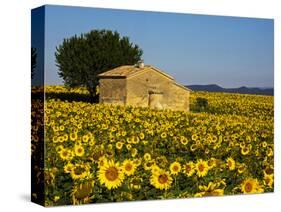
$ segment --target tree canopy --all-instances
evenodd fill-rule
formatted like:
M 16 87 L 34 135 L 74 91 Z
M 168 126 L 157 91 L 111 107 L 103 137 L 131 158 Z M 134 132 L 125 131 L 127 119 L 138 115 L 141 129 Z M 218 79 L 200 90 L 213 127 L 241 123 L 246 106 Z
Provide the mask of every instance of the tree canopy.
M 62 44 L 56 47 L 55 58 L 56 56 L 56 64 L 59 70 L 58 71 L 59 76 L 63 79 L 66 86 L 74 87 L 79 86 L 85 86 L 93 96 L 96 94 L 96 87 L 98 84 L 98 79 L 97 75 L 106 71 L 122 65 L 132 65 L 136 63 L 141 59 L 142 51 L 138 45 L 131 43 L 128 37 L 121 37 L 119 33 L 108 30 L 93 30 L 79 36 L 76 35 L 72 37 L 64 39 Z

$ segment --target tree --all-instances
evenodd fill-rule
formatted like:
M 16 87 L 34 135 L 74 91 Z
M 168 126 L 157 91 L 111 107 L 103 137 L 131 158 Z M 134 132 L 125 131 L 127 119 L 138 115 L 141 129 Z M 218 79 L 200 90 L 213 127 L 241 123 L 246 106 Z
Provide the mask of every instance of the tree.
M 32 80 L 34 76 L 34 72 L 36 67 L 37 59 L 37 55 L 36 48 L 31 47 L 31 78 Z
M 63 79 L 66 86 L 74 87 L 79 86 L 86 86 L 93 98 L 96 94 L 96 87 L 98 84 L 98 79 L 97 75 L 106 71 L 122 65 L 132 65 L 136 63 L 141 59 L 142 51 L 139 46 L 130 42 L 128 37 L 120 37 L 119 33 L 108 30 L 93 30 L 88 33 L 82 34 L 79 36 L 76 35 L 70 38 L 64 39 L 62 44 L 56 47 L 55 58 L 56 56 L 56 64 L 58 67 L 58 74 Z
M 198 97 L 196 99 L 196 110 L 201 111 L 205 111 L 203 110 L 207 109 L 208 105 L 208 100 L 206 98 Z

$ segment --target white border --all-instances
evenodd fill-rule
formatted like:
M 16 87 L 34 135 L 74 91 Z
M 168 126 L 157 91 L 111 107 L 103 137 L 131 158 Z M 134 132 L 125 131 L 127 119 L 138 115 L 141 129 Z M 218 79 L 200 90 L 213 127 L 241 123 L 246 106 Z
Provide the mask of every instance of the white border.
M 277 212 L 280 199 L 280 152 L 280 118 L 281 99 L 280 92 L 281 85 L 280 74 L 280 43 L 281 33 L 280 29 L 281 19 L 280 7 L 277 0 L 257 0 L 253 1 L 237 0 L 143 0 L 37 0 L 22 1 L 11 0 L 1 2 L 0 24 L 1 30 L 0 48 L 1 52 L 1 72 L 0 79 L 1 93 L 0 114 L 1 126 L 0 181 L 0 211 L 22 210 L 37 211 L 43 208 L 29 202 L 30 188 L 30 118 L 30 67 L 30 20 L 30 9 L 45 4 L 52 4 L 95 7 L 142 10 L 155 11 L 181 12 L 185 13 L 253 17 L 275 19 L 275 162 L 275 193 L 262 195 L 234 196 L 194 199 L 169 200 L 161 201 L 142 201 L 126 203 L 88 205 L 76 207 L 58 207 L 50 210 L 72 211 L 76 210 L 91 211 L 146 211 L 171 211 L 175 210 L 182 211 L 231 211 L 263 211 L 268 210 Z

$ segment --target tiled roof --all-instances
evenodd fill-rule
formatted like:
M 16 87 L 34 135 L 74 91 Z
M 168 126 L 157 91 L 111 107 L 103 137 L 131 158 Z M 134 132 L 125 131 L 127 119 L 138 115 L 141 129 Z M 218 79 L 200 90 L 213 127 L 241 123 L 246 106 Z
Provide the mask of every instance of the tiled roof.
M 153 70 L 167 77 L 168 78 L 172 79 L 174 78 L 164 72 L 155 67 L 148 65 L 146 65 L 142 68 L 137 67 L 139 66 L 129 65 L 125 65 L 113 69 L 106 72 L 102 73 L 98 75 L 101 78 L 105 78 L 116 77 L 127 78 L 139 73 L 149 70 Z

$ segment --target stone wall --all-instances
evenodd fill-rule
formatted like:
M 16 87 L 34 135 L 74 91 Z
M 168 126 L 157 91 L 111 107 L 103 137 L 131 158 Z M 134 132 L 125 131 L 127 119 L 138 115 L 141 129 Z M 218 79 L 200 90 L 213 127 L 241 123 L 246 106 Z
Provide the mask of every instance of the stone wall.
M 105 78 L 99 80 L 100 92 L 99 102 L 102 103 L 114 104 L 121 105 L 125 105 L 126 101 L 126 79 L 117 79 Z
M 147 71 L 135 76 L 127 78 L 127 104 L 135 106 L 148 107 L 149 105 L 149 94 L 152 93 L 159 93 L 159 92 L 163 93 L 163 97 L 161 98 L 162 100 L 166 98 L 165 94 L 168 92 L 164 92 L 169 88 L 169 83 L 171 80 L 163 75 L 154 71 L 148 70 Z

